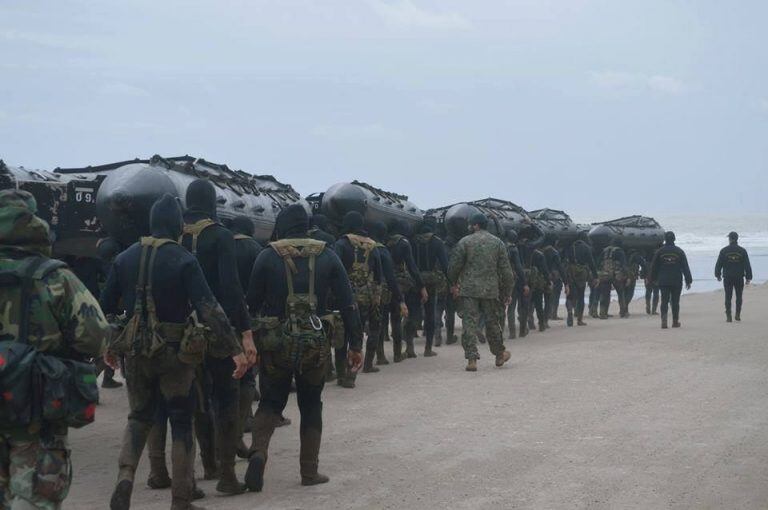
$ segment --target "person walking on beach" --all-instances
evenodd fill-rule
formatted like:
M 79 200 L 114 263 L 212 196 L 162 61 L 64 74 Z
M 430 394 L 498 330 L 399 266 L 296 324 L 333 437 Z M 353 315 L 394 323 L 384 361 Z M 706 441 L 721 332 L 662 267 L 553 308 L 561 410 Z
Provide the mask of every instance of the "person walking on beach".
M 661 300 L 661 328 L 665 330 L 668 326 L 668 309 L 671 301 L 673 320 L 672 328 L 678 328 L 682 325 L 679 320 L 680 304 L 680 299 L 684 277 L 686 289 L 690 289 L 692 282 L 692 278 L 685 252 L 675 245 L 675 234 L 671 231 L 667 231 L 664 236 L 665 242 L 663 246 L 656 251 L 651 264 L 647 285 L 656 285 L 660 288 Z
M 734 289 L 736 296 L 736 304 L 735 321 L 741 321 L 742 297 L 745 281 L 748 286 L 752 279 L 752 270 L 747 251 L 738 244 L 738 233 L 732 231 L 728 235 L 730 243 L 721 250 L 715 268 L 715 276 L 718 281 L 723 281 L 725 293 L 725 309 L 727 322 L 732 322 L 732 300 Z

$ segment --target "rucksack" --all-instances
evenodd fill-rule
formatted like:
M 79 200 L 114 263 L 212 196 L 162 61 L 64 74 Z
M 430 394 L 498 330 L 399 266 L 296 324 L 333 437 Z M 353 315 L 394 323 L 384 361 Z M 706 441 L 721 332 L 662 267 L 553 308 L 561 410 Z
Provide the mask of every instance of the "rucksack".
M 15 427 L 26 427 L 35 422 L 63 422 L 71 427 L 78 428 L 93 422 L 95 415 L 95 406 L 98 400 L 98 388 L 96 382 L 96 369 L 92 363 L 63 359 L 39 351 L 29 344 L 31 304 L 35 283 L 54 271 L 67 266 L 63 262 L 43 257 L 27 257 L 13 269 L 0 272 L 0 302 L 4 303 L 0 338 L 0 422 Z
M 354 256 L 352 266 L 349 272 L 349 278 L 358 306 L 364 307 L 377 306 L 380 302 L 380 290 L 374 279 L 374 275 L 370 266 L 370 259 L 373 252 L 376 248 L 376 242 L 367 237 L 353 234 L 346 234 L 345 236 L 349 241 L 353 249 Z

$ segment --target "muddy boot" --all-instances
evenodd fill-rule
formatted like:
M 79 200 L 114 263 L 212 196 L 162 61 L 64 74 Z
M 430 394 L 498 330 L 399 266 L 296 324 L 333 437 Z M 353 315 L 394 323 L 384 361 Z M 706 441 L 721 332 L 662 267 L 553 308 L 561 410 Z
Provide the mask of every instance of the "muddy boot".
M 156 423 L 151 430 L 147 440 L 148 457 L 150 462 L 150 473 L 147 482 L 147 486 L 151 489 L 166 489 L 171 487 L 171 479 L 167 469 L 165 453 L 167 428 L 166 423 Z
M 567 314 L 567 316 L 566 323 L 568 327 L 572 327 L 574 323 L 574 321 L 573 312 L 569 310 Z
M 443 332 L 439 329 L 435 332 L 434 341 L 434 346 L 437 347 L 441 346 L 443 342 L 442 333 Z
M 538 324 L 538 328 L 539 332 L 544 332 L 547 328 L 545 321 L 539 321 Z
M 434 357 L 438 355 L 437 353 L 433 351 L 431 347 L 427 346 L 424 351 L 423 356 L 426 357 Z
M 737 305 L 736 307 L 735 316 L 735 320 L 737 321 L 741 321 L 741 307 Z
M 396 363 L 402 362 L 405 358 L 402 353 L 402 342 L 399 340 L 393 340 L 393 361 Z
M 588 323 L 584 322 L 582 314 L 577 317 L 577 326 L 586 326 L 587 324 Z
M 334 364 L 336 369 L 336 381 L 338 386 L 342 386 L 346 375 L 346 365 L 345 360 L 335 360 Z
M 234 467 L 237 445 L 238 434 L 240 429 L 238 421 L 239 416 L 229 416 L 225 415 L 218 417 L 216 436 L 216 443 L 219 454 L 220 464 L 220 476 L 219 481 L 216 486 L 216 490 L 221 493 L 233 495 L 243 493 L 246 489 L 245 485 L 239 482 L 236 476 Z
M 406 340 L 406 358 L 413 359 L 413 358 L 417 358 L 417 356 L 414 349 L 414 340 L 412 337 L 410 340 Z
M 377 345 L 376 352 L 376 365 L 387 365 L 390 363 L 387 359 L 385 354 L 383 341 L 379 341 Z
M 646 313 L 647 315 L 651 315 L 651 305 L 650 301 L 646 300 Z
M 248 467 L 245 476 L 245 483 L 249 491 L 254 492 L 261 492 L 263 487 L 265 469 L 268 457 L 268 453 L 269 444 L 275 428 L 275 423 L 280 418 L 268 410 L 259 409 L 254 417 L 254 426 L 252 434 L 252 453 L 249 459 Z
M 673 320 L 672 328 L 679 328 L 681 327 L 681 323 L 677 320 Z
M 733 321 L 731 312 L 730 311 L 726 311 L 726 322 L 730 323 Z
M 476 372 L 477 370 L 477 360 L 475 359 L 467 359 L 467 364 L 465 368 L 465 371 L 472 372 Z
M 195 432 L 199 446 L 204 472 L 204 480 L 211 480 L 218 479 L 219 475 L 219 466 L 216 458 L 215 441 L 215 434 L 212 419 L 209 413 L 203 413 L 199 412 L 195 414 L 194 423 Z
M 110 502 L 110 510 L 129 510 L 131 497 L 133 486 L 133 482 L 129 480 L 121 480 L 114 489 Z
M 376 354 L 375 350 L 371 348 L 366 348 L 364 360 L 363 371 L 365 373 L 376 373 L 380 371 L 380 369 L 374 366 L 373 361 Z
M 195 450 L 190 421 L 174 422 L 171 416 L 172 435 L 173 439 L 171 447 L 172 471 L 172 483 L 171 490 L 173 503 L 179 508 L 193 508 L 191 504 L 195 497 L 196 488 L 194 480 L 194 472 Z
M 319 452 L 322 434 L 321 430 L 313 427 L 305 427 L 305 430 L 301 431 L 300 436 L 300 464 L 301 484 L 304 486 L 309 486 L 327 483 L 330 478 L 318 472 L 319 457 Z
M 496 358 L 495 363 L 497 367 L 499 367 L 503 366 L 506 362 L 510 360 L 511 356 L 510 352 L 506 350 L 496 356 Z

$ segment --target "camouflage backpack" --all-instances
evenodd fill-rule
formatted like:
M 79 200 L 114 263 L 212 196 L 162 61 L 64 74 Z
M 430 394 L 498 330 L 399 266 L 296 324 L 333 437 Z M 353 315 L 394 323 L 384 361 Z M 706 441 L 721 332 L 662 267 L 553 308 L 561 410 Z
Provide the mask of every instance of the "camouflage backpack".
M 285 319 L 281 321 L 275 317 L 265 317 L 256 321 L 261 324 L 258 339 L 260 350 L 270 354 L 273 363 L 280 367 L 292 369 L 299 373 L 306 370 L 323 366 L 326 361 L 329 352 L 322 321 L 317 315 L 317 297 L 315 291 L 316 259 L 325 249 L 326 243 L 311 239 L 283 239 L 269 244 L 284 261 L 288 295 L 286 299 Z M 296 258 L 308 258 L 308 292 L 304 294 L 295 293 L 293 276 L 299 273 L 295 262 Z
M 345 234 L 353 249 L 354 256 L 351 270 L 349 272 L 349 277 L 358 306 L 363 307 L 377 306 L 380 302 L 380 291 L 379 286 L 375 283 L 373 273 L 370 267 L 370 257 L 376 247 L 376 242 L 367 237 L 353 234 Z
M 76 429 L 94 421 L 98 392 L 96 381 L 96 370 L 93 364 L 60 358 L 36 350 L 29 342 L 31 336 L 57 334 L 59 331 L 40 331 L 30 332 L 31 301 L 35 288 L 35 282 L 42 280 L 53 271 L 67 266 L 63 262 L 42 257 L 28 257 L 20 260 L 12 269 L 0 272 L 0 301 L 3 305 L 0 334 L 0 423 L 16 427 L 40 428 L 42 422 L 62 422 Z

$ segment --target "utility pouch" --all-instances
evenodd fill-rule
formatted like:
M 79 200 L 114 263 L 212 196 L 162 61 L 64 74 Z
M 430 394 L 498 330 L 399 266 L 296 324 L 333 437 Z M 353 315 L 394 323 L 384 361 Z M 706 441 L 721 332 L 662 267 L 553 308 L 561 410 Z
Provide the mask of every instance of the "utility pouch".
M 66 422 L 69 427 L 80 428 L 93 422 L 95 418 L 95 410 L 98 399 L 98 390 L 96 368 L 93 364 L 71 360 L 62 360 L 69 372 L 69 387 L 67 393 L 67 411 Z
M 190 365 L 199 365 L 203 360 L 208 347 L 209 339 L 212 333 L 209 328 L 198 322 L 196 314 L 192 313 L 183 329 L 179 348 L 178 357 L 181 362 Z
M 333 312 L 323 316 L 321 318 L 326 337 L 334 349 L 340 349 L 344 347 L 345 343 L 345 331 L 343 321 L 339 312 Z
M 35 359 L 35 387 L 38 394 L 36 400 L 40 406 L 40 415 L 44 421 L 56 422 L 66 419 L 68 412 L 68 393 L 70 389 L 70 381 L 71 375 L 66 364 L 61 360 L 52 356 L 41 354 Z
M 254 339 L 258 352 L 277 352 L 281 351 L 283 346 L 282 331 L 282 325 L 278 317 L 259 317 L 254 319 L 252 328 L 254 333 Z
M 447 280 L 444 274 L 441 271 L 433 270 L 431 271 L 424 271 L 420 272 L 421 278 L 424 283 L 428 288 L 432 288 L 437 294 L 444 293 L 447 289 Z

